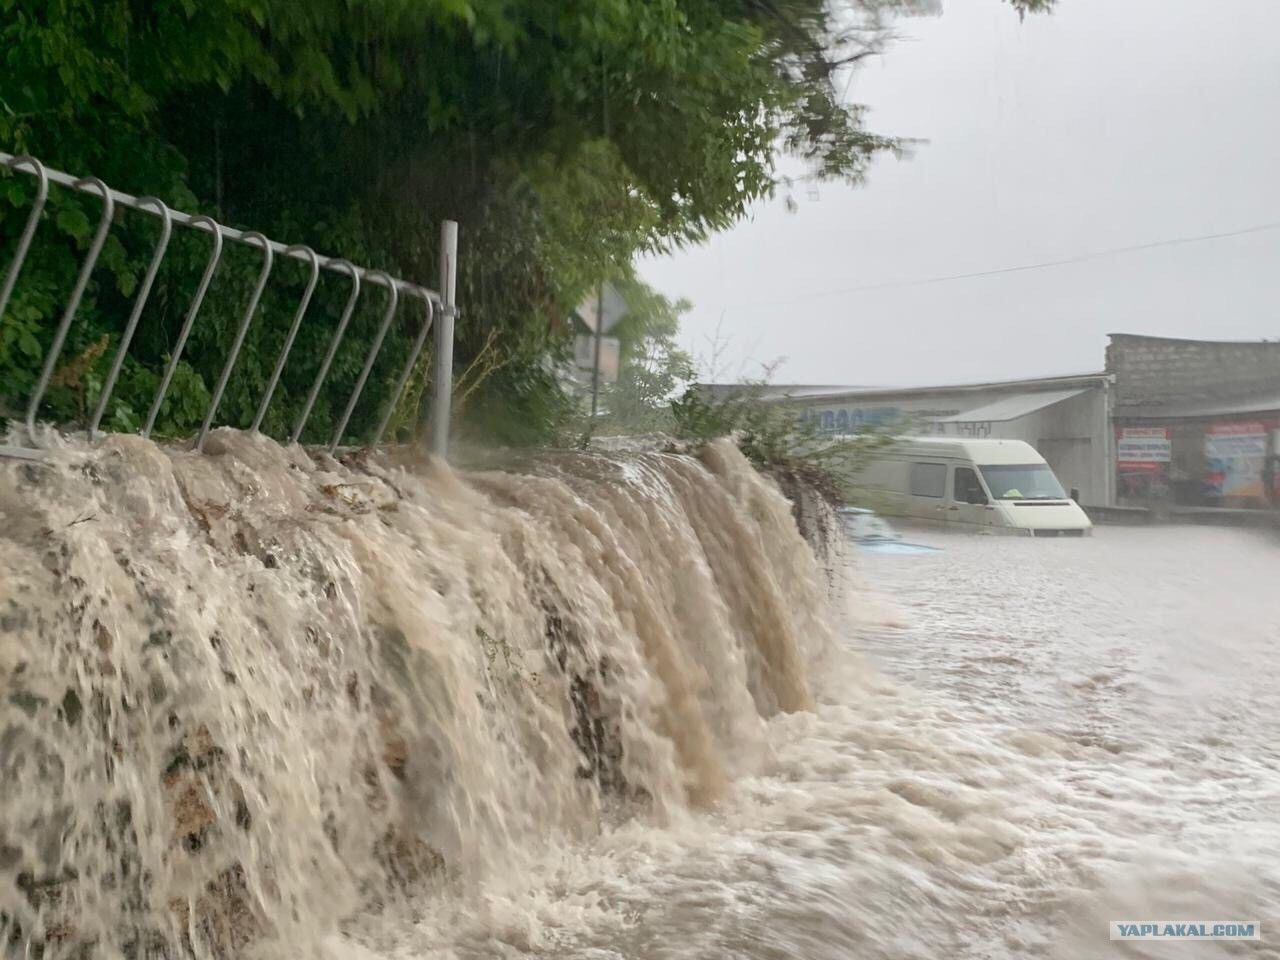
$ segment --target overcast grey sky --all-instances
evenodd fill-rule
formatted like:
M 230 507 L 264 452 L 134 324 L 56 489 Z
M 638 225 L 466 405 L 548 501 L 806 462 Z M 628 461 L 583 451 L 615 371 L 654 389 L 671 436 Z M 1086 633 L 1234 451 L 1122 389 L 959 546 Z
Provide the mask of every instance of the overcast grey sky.
M 862 188 L 819 184 L 816 200 L 802 183 L 792 193 L 799 211 L 789 214 L 782 198 L 756 207 L 750 220 L 697 249 L 641 264 L 642 274 L 661 291 L 695 302 L 681 335 L 685 345 L 705 362 L 719 329 L 721 379 L 759 375 L 760 365 L 787 358 L 774 379 L 788 382 L 909 385 L 1099 371 L 1109 331 L 1226 339 L 1280 338 L 1280 229 L 990 277 L 848 292 L 853 288 L 1064 259 L 1111 248 L 1280 223 L 1280 0 L 1061 0 L 1055 14 L 1020 21 L 1000 0 L 946 0 L 943 17 L 900 21 L 901 42 L 856 76 L 849 98 L 872 106 L 870 126 L 878 132 L 928 139 L 909 161 L 880 160 Z

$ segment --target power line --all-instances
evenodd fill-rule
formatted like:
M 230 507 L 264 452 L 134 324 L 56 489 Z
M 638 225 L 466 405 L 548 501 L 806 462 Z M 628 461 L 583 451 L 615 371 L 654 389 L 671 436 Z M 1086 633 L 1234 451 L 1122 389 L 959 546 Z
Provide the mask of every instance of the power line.
M 830 290 L 805 293 L 769 303 L 757 302 L 741 306 L 779 306 L 797 302 L 884 289 L 918 287 L 969 279 L 975 279 L 1077 264 L 1119 255 L 1161 248 L 1230 238 L 1280 229 L 1280 220 L 1231 231 L 1174 238 L 1090 252 L 1066 258 L 980 271 L 942 275 L 930 277 L 859 285 Z

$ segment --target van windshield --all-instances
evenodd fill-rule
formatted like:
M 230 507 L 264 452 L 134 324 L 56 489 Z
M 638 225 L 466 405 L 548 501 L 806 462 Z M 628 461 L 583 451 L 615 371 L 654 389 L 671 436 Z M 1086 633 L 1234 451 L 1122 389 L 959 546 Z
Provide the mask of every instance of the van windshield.
M 994 465 L 980 466 L 981 472 L 994 499 L 1018 500 L 1065 499 L 1065 492 L 1050 468 L 1044 464 L 1024 465 Z

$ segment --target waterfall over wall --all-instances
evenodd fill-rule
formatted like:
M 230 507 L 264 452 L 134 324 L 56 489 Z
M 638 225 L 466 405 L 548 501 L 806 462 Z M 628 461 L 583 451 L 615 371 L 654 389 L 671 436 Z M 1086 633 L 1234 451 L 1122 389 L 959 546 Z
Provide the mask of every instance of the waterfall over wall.
M 446 885 L 482 884 L 523 871 L 542 846 L 578 842 L 620 817 L 663 819 L 714 804 L 735 779 L 767 765 L 766 718 L 812 707 L 811 679 L 829 651 L 825 583 L 782 495 L 727 444 L 712 445 L 698 458 L 666 454 L 555 454 L 534 458 L 517 472 L 456 473 L 438 464 L 393 465 L 381 454 L 357 455 L 345 464 L 233 430 L 214 433 L 203 455 L 165 449 L 135 437 L 113 436 L 91 450 L 70 443 L 47 464 L 0 464 L 0 951 L 49 957 L 228 957 L 287 943 L 290 957 L 360 912 L 387 910 Z

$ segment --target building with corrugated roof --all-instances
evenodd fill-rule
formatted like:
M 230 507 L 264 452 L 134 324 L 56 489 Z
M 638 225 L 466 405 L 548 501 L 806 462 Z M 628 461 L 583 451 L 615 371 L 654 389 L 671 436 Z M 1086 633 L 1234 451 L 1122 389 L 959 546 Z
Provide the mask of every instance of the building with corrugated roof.
M 759 389 L 763 400 L 789 403 L 821 431 L 846 434 L 870 426 L 911 434 L 1022 439 L 1037 449 L 1067 488 L 1077 490 L 1083 506 L 1166 505 L 1257 508 L 1280 504 L 1280 342 L 1225 343 L 1112 334 L 1103 371 L 1076 375 L 968 384 L 900 388 L 816 385 L 770 385 Z M 700 388 L 711 398 L 742 389 L 740 385 L 708 384 Z

